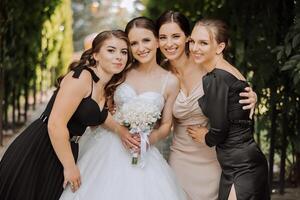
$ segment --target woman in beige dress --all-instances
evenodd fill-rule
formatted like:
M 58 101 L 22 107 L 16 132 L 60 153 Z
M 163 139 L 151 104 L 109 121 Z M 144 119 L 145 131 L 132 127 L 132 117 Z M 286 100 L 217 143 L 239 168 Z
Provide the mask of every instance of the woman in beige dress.
M 180 91 L 175 101 L 173 109 L 174 122 L 174 129 L 173 142 L 170 148 L 169 164 L 173 169 L 180 183 L 190 200 L 215 200 L 218 198 L 219 182 L 221 173 L 221 169 L 216 157 L 215 148 L 211 148 L 204 144 L 198 143 L 190 136 L 186 130 L 188 126 L 202 126 L 206 127 L 208 124 L 208 120 L 203 114 L 198 104 L 198 99 L 203 96 L 202 77 L 205 73 L 201 68 L 197 66 L 189 55 L 187 43 L 190 33 L 190 29 L 188 19 L 179 12 L 167 11 L 160 16 L 157 21 L 157 25 L 159 30 L 159 42 L 160 50 L 168 60 L 166 64 L 177 76 L 180 81 Z M 254 108 L 256 100 L 256 94 L 249 88 L 245 88 L 245 92 L 241 93 L 240 95 L 247 98 L 239 101 L 243 104 L 247 104 L 242 109 L 250 109 Z

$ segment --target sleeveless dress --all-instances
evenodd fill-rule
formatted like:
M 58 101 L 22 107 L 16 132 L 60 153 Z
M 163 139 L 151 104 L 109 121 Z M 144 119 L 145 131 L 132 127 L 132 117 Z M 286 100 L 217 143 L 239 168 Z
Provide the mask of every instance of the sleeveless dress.
M 28 126 L 14 141 L 9 147 L 5 153 L 0 163 L 0 200 L 58 200 L 63 190 L 63 167 L 55 153 L 49 138 L 47 127 L 47 121 L 57 94 L 59 89 L 59 87 L 54 93 L 41 117 Z M 81 136 L 84 132 L 87 126 L 93 126 L 102 124 L 105 120 L 108 113 L 107 109 L 100 110 L 98 104 L 92 99 L 91 95 L 83 99 L 69 121 L 67 126 L 70 134 L 70 138 L 73 136 Z M 93 71 L 88 68 L 83 67 L 74 69 L 73 77 L 78 78 L 83 70 L 87 70 L 91 73 L 92 77 L 91 83 L 99 81 L 99 79 Z M 78 154 L 78 144 L 74 142 L 71 142 L 72 152 L 76 161 Z
M 236 194 L 238 200 L 266 200 L 270 199 L 268 183 L 268 167 L 266 158 L 254 140 L 253 135 L 253 121 L 249 119 L 249 114 L 250 110 L 243 110 L 242 105 L 238 103 L 240 98 L 239 94 L 248 86 L 247 82 L 240 80 L 225 70 L 216 68 L 203 77 L 204 96 L 199 99 L 199 104 L 205 114 L 209 119 L 211 127 L 205 138 L 207 146 L 216 146 L 217 157 L 222 169 L 219 191 L 219 200 L 227 200 L 230 192 L 231 187 L 234 183 Z
M 185 194 L 177 183 L 173 172 L 163 157 L 155 146 L 151 146 L 146 152 L 145 165 L 143 168 L 131 164 L 131 155 L 123 146 L 119 137 L 116 133 L 111 132 L 100 126 L 96 131 L 92 131 L 84 135 L 80 143 L 80 150 L 78 163 L 81 173 L 82 186 L 74 194 L 68 186 L 61 196 L 60 200 L 185 200 Z M 138 94 L 128 83 L 124 83 L 117 87 L 114 97 L 117 112 L 125 105 L 131 101 L 136 99 L 157 105 L 162 111 L 165 101 L 162 93 L 149 91 Z
M 219 182 L 221 174 L 221 169 L 216 156 L 215 148 L 211 148 L 206 145 L 195 142 L 188 134 L 186 130 L 188 126 L 202 126 L 207 127 L 208 123 L 208 119 L 203 114 L 198 104 L 198 100 L 203 94 L 202 80 L 191 90 L 189 97 L 187 96 L 180 90 L 173 107 L 174 124 L 173 137 L 173 141 L 170 150 L 169 164 L 175 172 L 176 175 L 180 183 L 190 200 L 216 200 L 218 196 Z

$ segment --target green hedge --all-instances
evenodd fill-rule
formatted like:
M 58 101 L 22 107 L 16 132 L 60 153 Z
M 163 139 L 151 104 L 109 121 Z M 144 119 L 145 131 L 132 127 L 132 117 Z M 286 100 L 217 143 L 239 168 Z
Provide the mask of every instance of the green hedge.
M 73 50 L 72 39 L 72 17 L 71 0 L 46 0 L 42 1 L 16 0 L 2 0 L 0 3 L 0 62 L 1 71 L 0 92 L 0 102 L 3 102 L 0 111 L 1 122 L 4 122 L 4 127 L 8 126 L 10 118 L 15 125 L 17 116 L 19 121 L 22 115 L 26 120 L 29 96 L 35 96 L 38 91 L 42 91 L 54 84 L 56 78 L 67 66 L 70 63 Z M 1 123 L 0 125 L 0 135 L 1 133 Z

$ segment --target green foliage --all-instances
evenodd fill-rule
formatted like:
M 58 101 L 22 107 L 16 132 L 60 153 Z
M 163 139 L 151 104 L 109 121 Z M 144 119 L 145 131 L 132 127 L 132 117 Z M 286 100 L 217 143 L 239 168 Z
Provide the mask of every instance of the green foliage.
M 299 17 L 296 21 L 295 19 L 295 24 L 291 27 L 289 31 L 285 37 L 283 45 L 280 45 L 273 49 L 275 53 L 276 51 L 278 63 L 280 64 L 280 70 L 283 71 L 287 71 L 290 79 L 293 80 L 293 86 L 298 94 L 300 94 L 300 41 L 300 21 Z
M 66 67 L 70 60 L 72 52 L 72 29 L 71 25 L 72 21 L 71 0 L 48 0 L 40 1 L 16 0 L 12 1 L 6 0 L 1 0 L 0 34 L 1 44 L 0 50 L 1 66 L 3 66 L 5 75 L 4 82 L 5 99 L 4 106 L 14 105 L 15 98 L 13 93 L 18 91 L 21 95 L 28 99 L 28 94 L 32 88 L 36 88 L 37 84 L 37 80 L 46 81 L 50 78 L 48 70 L 55 68 L 59 73 Z M 43 73 L 40 71 L 46 71 Z M 56 74 L 51 74 L 55 76 Z
M 188 1 L 184 0 L 176 0 L 171 2 L 167 0 L 145 0 L 141 1 L 146 5 L 147 8 L 143 14 L 153 19 L 155 19 L 163 12 L 167 10 L 174 10 L 178 11 L 182 13 L 190 19 L 192 23 L 193 23 L 199 19 L 199 18 L 217 13 L 217 10 L 224 6 L 225 0 L 191 0 Z
M 260 135 L 264 137 L 261 141 L 265 141 L 269 142 L 271 135 L 275 140 L 275 153 L 281 151 L 282 139 L 282 135 L 287 135 L 289 142 L 287 148 L 289 154 L 294 154 L 300 145 L 300 120 L 299 116 L 300 98 L 300 4 L 299 0 L 267 0 L 263 1 L 259 0 L 246 1 L 234 0 L 173 0 L 172 2 L 165 0 L 144 0 L 143 2 L 146 6 L 145 15 L 155 19 L 164 11 L 170 9 L 179 11 L 187 16 L 190 20 L 192 24 L 198 19 L 202 17 L 216 17 L 225 21 L 229 25 L 231 36 L 231 47 L 228 58 L 246 77 L 252 84 L 253 88 L 258 95 L 256 114 L 257 121 L 256 132 L 261 133 Z M 288 120 L 288 125 L 284 125 L 284 118 Z M 274 132 L 271 132 L 271 127 L 275 127 Z M 270 146 L 262 144 L 265 148 Z M 288 127 L 287 131 L 282 127 Z M 294 148 L 290 147 L 294 144 Z
M 42 67 L 45 67 L 49 72 L 54 67 L 57 75 L 58 75 L 64 72 L 71 60 L 73 50 L 72 39 L 72 17 L 71 4 L 71 0 L 65 0 L 62 4 L 58 5 L 55 10 L 51 17 L 44 22 L 42 32 L 41 50 L 40 55 L 41 57 Z

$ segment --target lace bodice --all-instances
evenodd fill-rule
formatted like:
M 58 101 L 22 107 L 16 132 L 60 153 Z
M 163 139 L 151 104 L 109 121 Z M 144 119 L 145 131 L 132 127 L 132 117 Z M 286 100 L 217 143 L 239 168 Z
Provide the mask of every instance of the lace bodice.
M 114 99 L 116 106 L 117 113 L 121 106 L 122 106 L 127 103 L 138 98 L 141 100 L 155 105 L 162 111 L 165 101 L 163 94 L 158 92 L 150 91 L 143 92 L 139 94 L 135 91 L 133 87 L 126 83 L 122 83 L 116 90 L 114 95 Z

